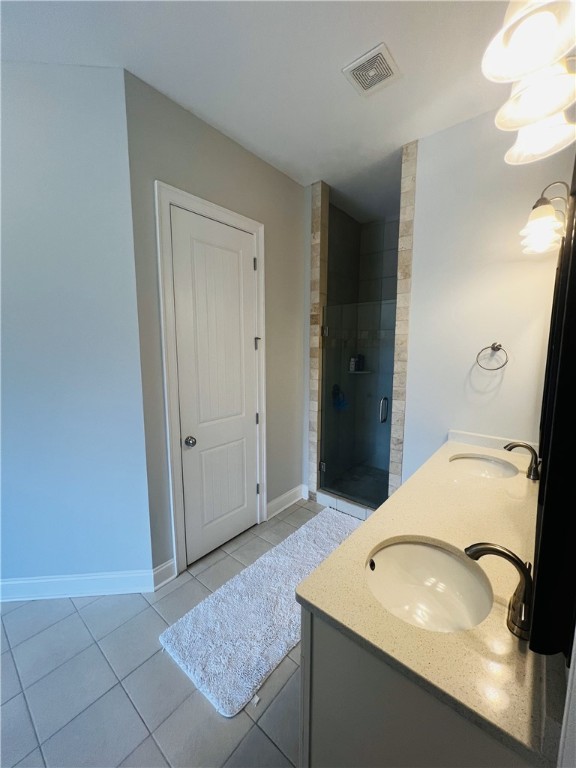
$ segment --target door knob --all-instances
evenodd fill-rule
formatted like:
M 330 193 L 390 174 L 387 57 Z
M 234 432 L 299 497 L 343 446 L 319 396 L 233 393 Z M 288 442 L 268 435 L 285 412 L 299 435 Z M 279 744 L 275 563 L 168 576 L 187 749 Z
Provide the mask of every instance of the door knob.
M 197 439 L 192 436 L 187 436 L 184 441 L 185 445 L 189 447 L 193 447 L 195 446 L 197 441 L 195 440 Z

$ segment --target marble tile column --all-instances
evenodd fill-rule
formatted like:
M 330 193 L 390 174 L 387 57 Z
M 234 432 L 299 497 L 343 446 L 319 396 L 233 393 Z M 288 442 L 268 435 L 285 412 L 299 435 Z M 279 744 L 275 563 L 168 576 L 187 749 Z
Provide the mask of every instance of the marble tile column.
M 402 484 L 402 473 L 404 434 L 404 425 L 406 401 L 406 381 L 409 317 L 411 293 L 413 232 L 415 201 L 416 172 L 418 141 L 403 146 L 402 155 L 402 163 L 398 253 L 397 296 L 394 361 L 391 442 L 389 477 L 389 496 Z
M 312 185 L 312 222 L 311 245 L 310 320 L 310 382 L 309 445 L 309 467 L 308 478 L 309 498 L 315 500 L 318 487 L 318 468 L 320 457 L 320 450 L 322 407 L 321 389 L 322 383 L 322 342 L 321 331 L 323 312 L 327 299 L 328 251 L 329 186 L 320 180 Z

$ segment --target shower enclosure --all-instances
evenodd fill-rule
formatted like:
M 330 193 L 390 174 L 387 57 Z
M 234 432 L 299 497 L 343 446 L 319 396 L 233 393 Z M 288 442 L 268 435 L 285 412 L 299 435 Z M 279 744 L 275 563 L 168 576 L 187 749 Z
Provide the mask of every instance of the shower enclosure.
M 394 348 L 394 335 L 396 308 L 395 299 L 325 306 L 323 320 L 323 375 L 320 486 L 323 490 L 371 508 L 377 508 L 388 496 Z

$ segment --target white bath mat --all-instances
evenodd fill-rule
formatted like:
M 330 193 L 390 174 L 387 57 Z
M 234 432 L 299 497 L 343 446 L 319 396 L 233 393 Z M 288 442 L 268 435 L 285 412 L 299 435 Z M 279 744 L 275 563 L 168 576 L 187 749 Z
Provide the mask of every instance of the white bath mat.
M 359 525 L 360 521 L 331 509 L 326 508 L 195 607 L 161 634 L 159 641 L 221 715 L 230 717 L 238 713 L 249 702 L 265 680 L 287 654 L 300 641 L 300 607 L 295 598 L 295 587 L 307 576 Z

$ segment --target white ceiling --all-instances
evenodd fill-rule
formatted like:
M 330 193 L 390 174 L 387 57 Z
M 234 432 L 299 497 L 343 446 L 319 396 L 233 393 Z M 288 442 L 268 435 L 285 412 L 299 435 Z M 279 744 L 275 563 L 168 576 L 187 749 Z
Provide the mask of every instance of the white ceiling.
M 397 212 L 399 189 L 399 149 L 401 145 L 498 107 L 507 97 L 508 87 L 487 82 L 479 72 L 483 50 L 501 24 L 507 2 L 459 1 L 286 2 L 275 0 L 257 2 L 164 0 L 160 2 L 95 2 L 87 1 L 2 2 L 2 58 L 9 60 L 124 67 L 304 186 L 322 178 L 335 190 L 334 201 L 362 222 Z M 387 45 L 403 76 L 369 97 L 359 95 L 341 72 L 342 68 L 381 42 Z

